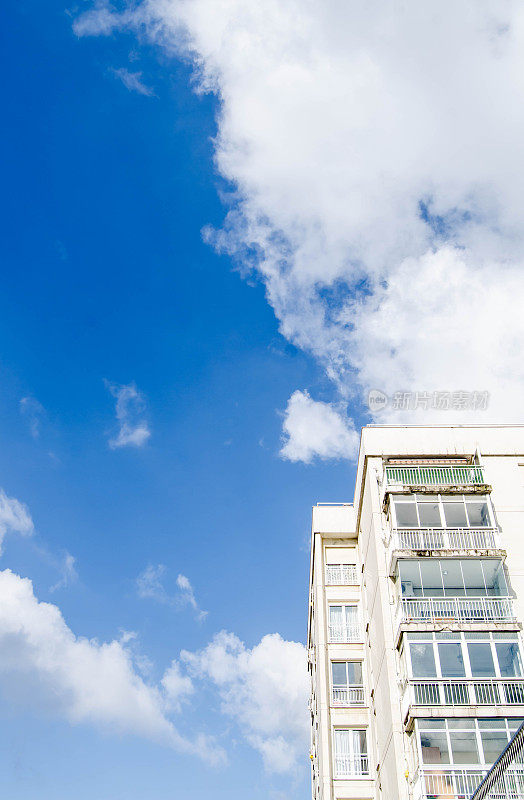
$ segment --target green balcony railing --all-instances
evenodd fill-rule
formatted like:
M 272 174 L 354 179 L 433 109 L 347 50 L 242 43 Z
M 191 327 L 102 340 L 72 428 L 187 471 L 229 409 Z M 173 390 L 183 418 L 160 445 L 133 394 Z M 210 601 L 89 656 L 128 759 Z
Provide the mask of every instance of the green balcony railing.
M 443 486 L 447 485 L 456 486 L 484 485 L 485 481 L 482 467 L 477 465 L 422 466 L 386 466 L 385 469 L 387 486 Z

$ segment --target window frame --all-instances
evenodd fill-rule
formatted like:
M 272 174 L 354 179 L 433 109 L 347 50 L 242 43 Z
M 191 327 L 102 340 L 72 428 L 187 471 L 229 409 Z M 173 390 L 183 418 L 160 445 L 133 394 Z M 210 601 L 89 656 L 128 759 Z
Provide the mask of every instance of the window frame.
M 467 680 L 477 681 L 488 680 L 524 680 L 524 663 L 522 643 L 520 637 L 516 634 L 508 633 L 507 638 L 494 638 L 491 632 L 482 633 L 482 637 L 468 638 L 464 632 L 457 632 L 454 638 L 438 638 L 439 634 L 433 633 L 417 641 L 415 633 L 410 633 L 403 645 L 403 649 L 409 681 L 454 680 L 460 681 Z M 465 671 L 465 677 L 455 679 L 443 675 L 438 644 L 460 644 Z M 495 676 L 483 677 L 473 676 L 472 672 L 468 644 L 489 644 L 495 670 Z M 419 644 L 432 645 L 436 674 L 435 678 L 414 676 L 411 652 L 411 644 Z M 510 644 L 517 644 L 519 657 L 521 674 L 516 676 L 510 677 L 501 674 L 500 665 L 496 645 L 501 643 Z
M 333 765 L 333 776 L 334 780 L 356 780 L 358 779 L 369 780 L 370 776 L 370 759 L 369 746 L 368 727 L 361 725 L 352 726 L 344 725 L 334 725 L 332 728 L 332 743 Z M 336 733 L 345 731 L 353 733 L 356 732 L 364 732 L 365 752 L 359 752 L 358 757 L 362 758 L 364 755 L 367 759 L 367 772 L 360 774 L 349 774 L 339 775 L 337 772 L 337 757 L 342 757 L 337 752 L 337 738 Z M 354 751 L 352 756 L 355 757 Z
M 457 495 L 452 495 L 439 493 L 424 495 L 414 494 L 392 494 L 389 506 L 389 519 L 392 529 L 401 531 L 406 530 L 430 529 L 443 530 L 463 530 L 497 529 L 493 505 L 489 494 L 481 495 L 464 493 Z M 447 526 L 443 507 L 445 502 L 451 502 L 463 506 L 467 522 L 466 526 Z M 396 505 L 402 503 L 415 505 L 417 523 L 416 527 L 408 526 L 401 527 L 397 524 Z M 468 503 L 485 502 L 487 507 L 489 524 L 485 526 L 471 525 L 468 512 Z M 441 525 L 434 526 L 421 525 L 420 520 L 419 505 L 434 503 L 438 505 Z
M 418 718 L 415 722 L 415 745 L 420 767 L 429 771 L 441 769 L 489 769 L 493 762 L 487 762 L 485 758 L 484 749 L 481 736 L 482 732 L 490 730 L 489 728 L 479 728 L 479 718 L 462 718 L 473 722 L 473 728 L 456 728 L 450 729 L 448 723 L 449 718 L 457 722 L 457 718 L 440 717 L 438 718 L 422 718 L 434 722 L 445 722 L 444 726 L 431 728 L 429 726 L 421 731 Z M 421 739 L 421 734 L 431 730 L 445 733 L 450 762 L 441 764 L 427 763 L 423 762 Z M 479 762 L 475 763 L 454 763 L 450 734 L 462 731 L 475 735 Z M 504 728 L 493 728 L 494 731 L 505 731 L 508 743 L 523 719 L 515 718 L 520 721 L 510 728 L 510 724 L 513 718 L 507 717 L 499 718 L 485 718 L 489 719 L 495 719 L 499 722 L 504 724 Z

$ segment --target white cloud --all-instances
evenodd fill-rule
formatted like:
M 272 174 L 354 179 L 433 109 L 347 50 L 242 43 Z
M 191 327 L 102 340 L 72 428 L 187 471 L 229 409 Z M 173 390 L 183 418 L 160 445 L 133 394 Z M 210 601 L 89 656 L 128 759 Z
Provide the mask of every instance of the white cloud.
M 123 385 L 115 384 L 105 381 L 106 385 L 111 394 L 116 398 L 115 411 L 119 426 L 118 434 L 109 440 L 109 447 L 113 449 L 129 446 L 140 447 L 147 442 L 151 434 L 148 423 L 144 418 L 145 402 L 143 395 L 138 390 L 134 383 Z
M 221 103 L 215 142 L 217 168 L 237 189 L 222 233 L 207 232 L 212 241 L 261 274 L 284 336 L 320 360 L 341 398 L 359 398 L 370 389 L 489 390 L 492 409 L 481 419 L 519 419 L 524 393 L 520 355 L 524 339 L 520 311 L 524 303 L 524 196 L 520 165 L 524 127 L 524 8 L 521 3 L 468 0 L 455 5 L 433 0 L 399 6 L 379 0 L 369 4 L 336 0 L 315 3 L 296 0 L 197 0 L 181 3 L 170 0 L 145 0 L 112 14 L 110 4 L 101 2 L 74 23 L 78 35 L 107 34 L 116 29 L 134 29 L 173 53 L 192 59 L 201 91 L 215 91 Z
M 20 413 L 27 419 L 32 437 L 36 439 L 40 436 L 40 431 L 43 418 L 45 414 L 45 410 L 41 403 L 35 398 L 27 396 L 20 399 Z
M 182 703 L 196 691 L 190 677 L 182 673 L 180 665 L 176 660 L 173 660 L 170 666 L 165 672 L 161 681 L 169 707 L 175 711 L 180 711 Z
M 76 560 L 71 554 L 66 552 L 57 566 L 61 576 L 59 580 L 55 584 L 50 587 L 49 591 L 53 593 L 58 590 L 68 587 L 78 579 L 78 574 L 75 566 Z
M 180 599 L 183 604 L 187 604 L 191 606 L 195 612 L 199 621 L 203 621 L 209 613 L 200 609 L 196 600 L 193 588 L 189 580 L 186 576 L 179 574 L 177 578 L 177 585 L 180 591 Z
M 115 68 L 111 70 L 115 77 L 118 78 L 129 91 L 135 92 L 149 97 L 154 96 L 154 91 L 142 81 L 142 72 L 131 72 L 125 68 Z
M 167 716 L 167 711 L 173 708 L 175 697 L 188 693 L 188 684 L 175 685 L 169 669 L 164 678 L 166 686 L 147 685 L 134 669 L 131 655 L 125 645 L 125 640 L 100 643 L 96 640 L 76 636 L 66 624 L 57 606 L 38 601 L 33 592 L 32 582 L 4 569 L 0 574 L 0 690 L 10 701 L 28 704 L 32 710 L 45 710 L 66 718 L 72 723 L 88 723 L 111 731 L 141 736 L 184 753 L 195 754 L 214 764 L 224 759 L 222 751 L 203 735 L 192 742 L 181 735 Z
M 290 397 L 284 415 L 283 427 L 284 439 L 280 453 L 283 458 L 292 461 L 309 463 L 316 457 L 323 459 L 353 458 L 358 450 L 359 437 L 354 428 L 351 420 L 334 409 L 330 404 L 312 400 L 308 393 L 296 390 Z
M 25 505 L 14 498 L 9 498 L 1 488 L 0 490 L 0 553 L 1 555 L 4 538 L 8 532 L 15 532 L 25 536 L 29 536 L 33 534 L 34 530 L 33 522 L 29 511 Z
M 309 684 L 306 662 L 306 650 L 300 643 L 283 640 L 278 634 L 266 635 L 253 649 L 248 649 L 235 634 L 222 631 L 203 649 L 195 653 L 182 650 L 181 657 L 193 677 L 209 679 L 219 690 L 223 712 L 236 720 L 250 745 L 261 753 L 266 769 L 270 772 L 281 773 L 292 772 L 307 752 L 310 732 L 307 704 Z
M 167 570 L 164 564 L 158 565 L 148 565 L 138 577 L 136 581 L 138 595 L 143 599 L 151 599 L 166 605 L 177 606 L 189 605 L 194 610 L 197 620 L 201 622 L 207 617 L 208 612 L 201 609 L 198 604 L 190 581 L 186 576 L 179 574 L 176 580 L 176 584 L 179 591 L 178 594 L 170 594 L 163 585 Z

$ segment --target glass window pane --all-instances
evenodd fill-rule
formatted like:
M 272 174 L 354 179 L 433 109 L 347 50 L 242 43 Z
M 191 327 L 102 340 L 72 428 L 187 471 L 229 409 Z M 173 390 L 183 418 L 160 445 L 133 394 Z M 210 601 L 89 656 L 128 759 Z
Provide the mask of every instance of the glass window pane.
M 424 731 L 419 734 L 422 754 L 422 760 L 424 764 L 450 764 L 446 733 L 435 731 Z
M 444 719 L 426 719 L 422 718 L 417 721 L 418 729 L 420 730 L 445 729 L 446 725 Z
M 439 503 L 430 503 L 426 502 L 424 503 L 418 503 L 418 510 L 421 527 L 441 527 L 441 521 L 439 507 Z
M 501 731 L 481 731 L 481 738 L 484 755 L 484 762 L 487 764 L 492 764 L 499 756 L 508 743 L 508 738 L 505 732 Z
M 486 527 L 490 526 L 489 512 L 487 503 L 482 501 L 478 502 L 467 502 L 467 514 L 469 521 L 469 527 Z
M 447 720 L 449 730 L 475 730 L 475 720 L 471 718 L 451 718 Z
M 486 591 L 482 566 L 480 559 L 469 559 L 462 561 L 463 574 L 466 590 L 466 594 L 469 596 L 486 596 Z
M 346 664 L 345 662 L 332 662 L 332 678 L 334 686 L 347 686 Z
M 361 755 L 367 755 L 367 745 L 366 730 L 360 730 L 355 732 L 358 744 L 357 746 Z
M 463 503 L 453 502 L 444 502 L 443 505 L 446 524 L 447 527 L 467 527 L 467 522 L 465 510 Z
M 493 560 L 483 559 L 481 562 L 482 564 L 487 591 L 488 595 L 501 596 L 505 596 L 508 592 L 502 562 L 498 560 Z
M 360 662 L 348 662 L 347 666 L 348 672 L 348 681 L 349 685 L 353 685 L 360 686 L 363 684 L 362 663 Z
M 440 568 L 440 561 L 433 559 L 426 559 L 420 561 L 420 570 L 422 581 L 422 588 L 425 596 L 441 596 L 443 592 L 442 587 L 442 578 Z
M 437 645 L 439 654 L 442 677 L 465 677 L 465 670 L 461 644 L 459 643 L 440 643 Z
M 449 559 L 451 560 L 443 560 L 441 563 L 443 584 L 446 596 L 462 596 L 465 594 L 464 587 L 464 580 L 462 575 L 461 564 L 460 560 Z
M 487 643 L 468 643 L 468 651 L 472 676 L 481 678 L 486 677 L 494 677 L 496 673 L 492 655 L 491 646 Z
M 433 645 L 429 643 L 410 643 L 409 647 L 410 651 L 413 677 L 427 678 L 436 677 L 436 668 L 434 654 Z
M 458 765 L 467 764 L 475 764 L 479 763 L 479 757 L 476 737 L 470 732 L 450 731 L 450 742 L 453 759 L 453 763 Z
M 522 677 L 522 663 L 518 644 L 509 642 L 506 643 L 498 642 L 495 645 L 498 659 L 500 672 L 502 677 Z
M 402 596 L 408 597 L 413 596 L 420 596 L 421 592 L 421 584 L 419 566 L 418 561 L 406 560 L 401 560 L 399 563 L 399 574 L 401 582 L 402 592 Z
M 418 523 L 416 507 L 416 503 L 413 502 L 409 503 L 395 503 L 395 510 L 397 527 L 418 527 Z

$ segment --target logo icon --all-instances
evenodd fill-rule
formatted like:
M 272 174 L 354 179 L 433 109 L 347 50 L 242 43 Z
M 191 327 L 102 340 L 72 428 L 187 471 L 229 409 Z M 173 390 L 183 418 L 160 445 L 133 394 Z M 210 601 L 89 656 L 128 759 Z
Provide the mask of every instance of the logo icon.
M 368 406 L 371 412 L 375 413 L 381 411 L 387 407 L 389 400 L 388 396 L 380 390 L 372 389 L 368 395 Z

